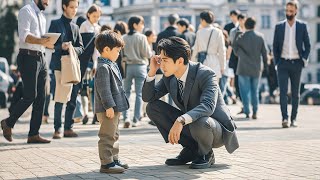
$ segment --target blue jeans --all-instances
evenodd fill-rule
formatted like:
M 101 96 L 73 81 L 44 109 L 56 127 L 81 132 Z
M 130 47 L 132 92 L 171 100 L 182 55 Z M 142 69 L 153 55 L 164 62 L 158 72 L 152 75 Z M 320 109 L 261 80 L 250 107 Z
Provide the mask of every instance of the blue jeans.
M 74 113 L 73 118 L 82 118 L 84 113 L 83 114 L 82 104 L 80 96 L 77 96 L 76 101 L 76 108 Z
M 81 85 L 80 83 L 76 85 L 73 85 L 70 101 L 68 102 L 67 103 L 65 114 L 65 117 L 64 130 L 71 130 L 73 126 L 74 122 L 73 117 L 75 111 L 76 105 L 76 101 L 79 89 L 80 89 Z M 55 131 L 59 131 L 61 127 L 62 122 L 61 118 L 62 114 L 63 103 L 56 102 L 55 104 L 54 111 L 54 127 Z
M 259 96 L 259 82 L 260 78 L 259 77 L 255 77 L 245 76 L 239 75 L 238 80 L 239 84 L 240 94 L 242 100 L 244 112 L 247 116 L 248 115 L 250 114 L 249 103 L 251 102 L 252 107 L 253 109 L 253 113 L 257 113 L 259 101 L 258 94 Z
M 142 89 L 144 81 L 147 75 L 147 67 L 146 65 L 134 64 L 128 64 L 126 67 L 126 78 L 122 81 L 124 81 L 124 87 L 125 93 L 128 99 L 130 99 L 132 81 L 134 78 L 135 86 L 136 98 L 135 102 L 134 113 L 133 122 L 136 122 L 140 120 L 142 109 Z M 128 110 L 123 112 L 123 117 L 125 121 L 131 121 L 131 119 L 128 115 Z

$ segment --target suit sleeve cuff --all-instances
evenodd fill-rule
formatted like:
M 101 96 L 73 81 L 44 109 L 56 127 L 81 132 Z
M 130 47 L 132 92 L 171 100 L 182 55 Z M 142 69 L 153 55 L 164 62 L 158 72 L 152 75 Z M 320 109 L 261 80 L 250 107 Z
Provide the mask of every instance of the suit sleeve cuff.
M 147 75 L 146 80 L 146 82 L 150 82 L 154 80 L 155 80 L 156 76 L 150 77 Z
M 185 120 L 185 125 L 192 123 L 192 117 L 191 116 L 187 114 L 183 114 L 182 116 Z

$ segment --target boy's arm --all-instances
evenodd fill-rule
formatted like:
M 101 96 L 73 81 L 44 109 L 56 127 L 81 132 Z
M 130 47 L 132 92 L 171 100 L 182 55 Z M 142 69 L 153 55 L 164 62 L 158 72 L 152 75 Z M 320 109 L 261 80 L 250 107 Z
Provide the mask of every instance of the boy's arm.
M 111 90 L 110 83 L 110 74 L 111 74 L 108 68 L 104 67 L 101 67 L 97 70 L 95 79 L 96 83 L 95 89 L 97 92 L 99 97 L 100 97 L 103 108 L 107 110 L 108 109 L 116 106 L 116 103 L 114 102 Z

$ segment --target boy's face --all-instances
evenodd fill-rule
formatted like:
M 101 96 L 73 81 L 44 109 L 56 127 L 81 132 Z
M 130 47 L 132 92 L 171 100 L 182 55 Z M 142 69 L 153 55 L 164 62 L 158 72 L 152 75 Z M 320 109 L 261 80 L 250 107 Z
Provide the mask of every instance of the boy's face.
M 167 56 L 165 56 L 163 50 L 162 50 L 160 55 L 161 59 L 160 67 L 163 72 L 164 76 L 167 77 L 172 76 L 170 75 L 175 75 L 179 70 L 183 65 L 184 67 L 183 60 L 184 62 L 183 58 L 181 58 L 177 59 L 175 63 L 174 63 L 173 59 Z
M 119 54 L 121 50 L 121 47 L 115 47 L 112 49 L 108 48 L 110 47 L 105 47 L 101 55 L 102 55 L 102 57 L 106 58 L 114 62 L 118 59 Z
M 186 26 L 183 26 L 179 24 L 177 24 L 177 28 L 180 34 L 181 32 L 181 34 L 186 30 Z

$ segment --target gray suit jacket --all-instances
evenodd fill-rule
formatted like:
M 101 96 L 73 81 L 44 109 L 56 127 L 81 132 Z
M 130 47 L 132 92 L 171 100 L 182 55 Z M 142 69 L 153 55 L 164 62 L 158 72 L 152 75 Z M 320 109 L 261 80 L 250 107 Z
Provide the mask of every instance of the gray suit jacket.
M 239 146 L 235 130 L 236 128 L 235 124 L 227 107 L 224 102 L 221 91 L 218 86 L 216 76 L 213 71 L 209 68 L 199 63 L 189 62 L 189 71 L 187 77 L 186 84 L 184 90 L 184 95 L 183 104 L 180 104 L 177 98 L 178 89 L 177 80 L 173 75 L 169 77 L 163 77 L 155 86 L 155 81 L 145 82 L 143 88 L 142 93 L 142 97 L 145 102 L 151 102 L 160 98 L 168 93 L 171 95 L 174 102 L 179 107 L 182 112 L 186 113 L 192 117 L 193 122 L 197 120 L 202 117 L 211 117 L 215 119 L 222 125 L 223 133 L 223 141 L 226 148 L 229 153 L 231 153 L 236 150 Z
M 267 67 L 267 54 L 265 44 L 263 37 L 263 35 L 257 32 L 253 31 L 248 31 L 244 33 L 239 35 L 239 34 L 236 35 L 236 39 L 233 44 L 233 48 L 234 52 L 238 57 L 239 59 L 236 74 L 239 75 L 254 77 L 260 77 L 264 66 L 265 70 Z
M 102 62 L 98 60 L 97 72 L 96 72 L 94 85 L 95 89 L 95 96 L 94 94 L 95 101 L 94 103 L 95 107 L 94 109 L 95 113 L 99 113 L 104 112 L 108 109 L 112 107 L 113 107 L 115 112 L 121 112 L 126 110 L 129 109 L 129 103 L 124 91 L 122 84 L 121 78 L 117 72 L 117 69 L 116 69 L 110 65 Z

